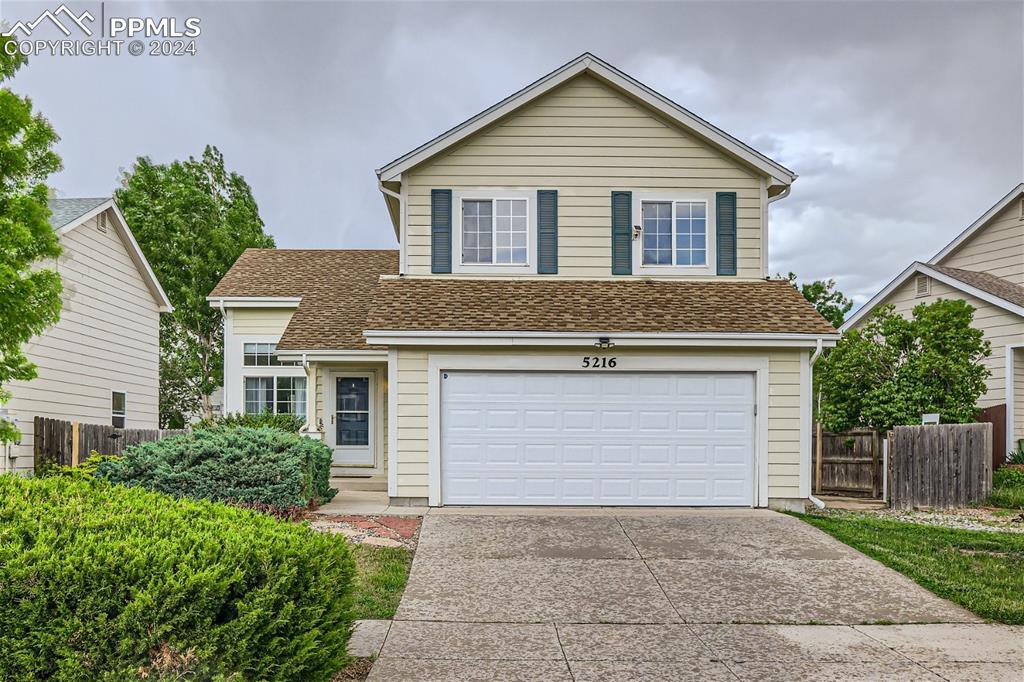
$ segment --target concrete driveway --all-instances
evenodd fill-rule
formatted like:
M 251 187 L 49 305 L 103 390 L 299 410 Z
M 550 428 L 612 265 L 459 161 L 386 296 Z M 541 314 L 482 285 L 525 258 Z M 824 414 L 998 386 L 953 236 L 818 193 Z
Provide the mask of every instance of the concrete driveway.
M 761 510 L 475 509 L 433 509 L 425 518 L 409 583 L 369 680 L 689 680 L 952 679 L 1019 680 L 1024 660 L 1024 630 L 978 623 L 978 618 L 795 518 Z

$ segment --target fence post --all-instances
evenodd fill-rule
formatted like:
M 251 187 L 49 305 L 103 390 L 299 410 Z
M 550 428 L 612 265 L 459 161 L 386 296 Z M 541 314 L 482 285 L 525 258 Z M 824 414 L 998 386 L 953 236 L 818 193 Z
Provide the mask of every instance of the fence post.
M 79 440 L 80 430 L 80 425 L 78 421 L 74 421 L 72 424 L 72 437 L 71 460 L 71 466 L 78 466 L 80 461 L 80 444 Z

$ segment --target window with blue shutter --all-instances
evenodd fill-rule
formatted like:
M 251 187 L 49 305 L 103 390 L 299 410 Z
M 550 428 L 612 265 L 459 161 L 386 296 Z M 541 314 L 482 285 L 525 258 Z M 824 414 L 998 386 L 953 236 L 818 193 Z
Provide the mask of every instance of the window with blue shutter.
M 558 195 L 557 190 L 537 190 L 537 273 L 542 274 L 558 274 Z
M 431 193 L 431 272 L 437 274 L 452 273 L 452 191 L 448 189 L 434 189 Z
M 737 196 L 735 192 L 716 192 L 717 251 L 717 275 L 737 275 L 737 269 Z
M 632 275 L 632 192 L 611 192 L 612 242 L 612 275 Z

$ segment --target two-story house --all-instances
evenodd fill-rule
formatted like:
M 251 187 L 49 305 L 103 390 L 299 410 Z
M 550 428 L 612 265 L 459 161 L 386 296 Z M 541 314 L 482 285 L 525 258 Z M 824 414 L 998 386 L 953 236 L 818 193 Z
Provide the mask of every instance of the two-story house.
M 892 305 L 898 313 L 908 317 L 917 305 L 943 299 L 961 299 L 975 308 L 973 323 L 990 343 L 992 355 L 984 361 L 990 372 L 979 407 L 989 408 L 996 423 L 1005 422 L 1005 434 L 994 434 L 997 445 L 1004 453 L 1015 449 L 1019 440 L 1024 439 L 1024 182 L 1015 187 L 926 262 L 913 262 L 843 324 L 842 330 L 863 326 L 879 306 Z
M 400 247 L 397 252 L 247 250 L 209 297 L 225 313 L 225 411 L 296 411 L 307 415 L 307 432 L 332 447 L 338 474 L 380 477 L 394 503 L 442 505 L 703 505 L 802 507 L 810 493 L 811 369 L 814 356 L 838 334 L 788 282 L 768 279 L 768 204 L 787 195 L 796 174 L 590 54 L 584 54 L 495 105 L 377 170 L 379 185 Z
M 60 321 L 24 345 L 25 356 L 37 366 L 37 377 L 30 381 L 13 381 L 7 387 L 13 395 L 4 407 L 21 432 L 21 440 L 9 448 L 1 470 L 27 473 L 33 469 L 34 417 L 42 417 L 127 428 L 156 429 L 159 425 L 159 315 L 173 308 L 117 205 L 111 197 L 54 199 L 49 202 L 51 224 L 64 251 L 57 260 L 41 264 L 57 271 L 63 283 Z

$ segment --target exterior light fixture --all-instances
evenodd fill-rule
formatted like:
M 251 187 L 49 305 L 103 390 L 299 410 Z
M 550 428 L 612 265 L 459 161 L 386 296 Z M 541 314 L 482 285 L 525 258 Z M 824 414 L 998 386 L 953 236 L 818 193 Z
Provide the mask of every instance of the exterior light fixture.
M 609 337 L 599 337 L 597 342 L 593 345 L 597 348 L 602 349 L 609 349 L 614 347 L 615 345 L 610 339 Z

